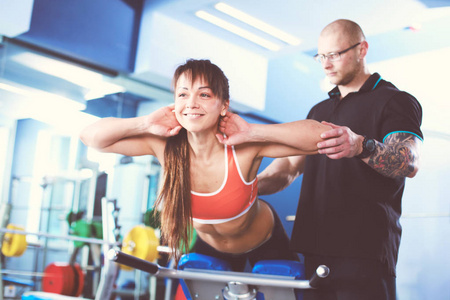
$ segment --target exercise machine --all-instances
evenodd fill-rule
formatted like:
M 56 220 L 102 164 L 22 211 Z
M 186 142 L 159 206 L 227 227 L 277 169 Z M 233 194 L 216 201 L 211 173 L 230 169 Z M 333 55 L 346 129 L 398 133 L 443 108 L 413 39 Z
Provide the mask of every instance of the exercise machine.
M 204 299 L 222 299 L 226 300 L 237 299 L 243 300 L 278 299 L 288 300 L 293 299 L 299 299 L 299 290 L 317 288 L 321 279 L 327 277 L 330 272 L 329 268 L 323 265 L 318 267 L 314 276 L 308 280 L 298 278 L 304 276 L 299 262 L 283 261 L 263 261 L 258 263 L 251 273 L 229 271 L 224 261 L 195 253 L 184 255 L 180 261 L 178 269 L 169 269 L 125 253 L 117 249 L 110 249 L 107 254 L 108 260 L 149 273 L 154 276 L 181 280 L 186 298 L 199 300 Z

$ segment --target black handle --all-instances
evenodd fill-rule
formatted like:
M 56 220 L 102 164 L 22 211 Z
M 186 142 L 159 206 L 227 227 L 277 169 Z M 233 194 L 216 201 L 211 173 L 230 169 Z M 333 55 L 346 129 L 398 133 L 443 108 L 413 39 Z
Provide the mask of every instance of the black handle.
M 118 250 L 114 249 L 110 249 L 107 254 L 108 259 L 117 263 L 125 265 L 151 274 L 155 275 L 160 269 L 159 265 L 150 262 L 136 257 L 131 255 L 126 254 Z
M 330 273 L 330 269 L 326 266 L 324 265 L 320 265 L 316 270 L 315 274 L 312 276 L 309 282 L 310 286 L 313 288 L 317 288 L 320 284 L 321 280 L 322 280 L 327 277 Z

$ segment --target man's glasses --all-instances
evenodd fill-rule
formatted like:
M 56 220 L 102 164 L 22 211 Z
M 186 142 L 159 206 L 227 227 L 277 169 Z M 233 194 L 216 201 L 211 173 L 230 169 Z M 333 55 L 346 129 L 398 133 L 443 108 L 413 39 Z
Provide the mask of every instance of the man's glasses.
M 340 59 L 342 53 L 343 54 L 348 51 L 358 46 L 358 45 L 362 43 L 360 42 L 350 47 L 339 52 L 334 53 L 334 52 L 327 54 L 316 54 L 314 57 L 315 60 L 320 63 L 324 62 L 327 57 L 328 59 L 328 60 L 332 62 L 341 60 Z

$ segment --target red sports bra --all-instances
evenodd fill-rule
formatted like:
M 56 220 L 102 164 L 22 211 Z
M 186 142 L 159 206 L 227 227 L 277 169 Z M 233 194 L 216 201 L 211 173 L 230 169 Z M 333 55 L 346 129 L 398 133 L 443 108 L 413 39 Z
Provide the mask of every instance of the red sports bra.
M 245 214 L 251 207 L 255 201 L 257 194 L 257 178 L 250 182 L 246 182 L 243 177 L 236 158 L 236 154 L 233 146 L 225 146 L 225 179 L 221 186 L 217 191 L 210 193 L 200 193 L 191 191 L 191 198 L 193 221 L 204 224 L 217 224 L 226 222 L 237 218 Z

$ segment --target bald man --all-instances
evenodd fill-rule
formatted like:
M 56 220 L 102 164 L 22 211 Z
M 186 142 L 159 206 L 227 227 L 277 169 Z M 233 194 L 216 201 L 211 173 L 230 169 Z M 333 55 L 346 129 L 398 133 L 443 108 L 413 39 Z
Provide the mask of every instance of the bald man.
M 320 34 L 318 42 L 318 54 L 314 57 L 321 65 L 331 83 L 336 86 L 329 92 L 329 98 L 315 105 L 308 114 L 308 118 L 329 124 L 333 129 L 322 134 L 326 140 L 318 144 L 320 154 L 313 156 L 301 156 L 277 159 L 258 175 L 260 195 L 275 193 L 286 187 L 300 174 L 304 174 L 298 208 L 291 240 L 291 248 L 305 256 L 306 277 L 311 276 L 319 264 L 327 264 L 332 271 L 319 290 L 305 291 L 305 299 L 371 300 L 396 299 L 396 266 L 401 233 L 400 217 L 401 213 L 401 201 L 406 177 L 414 177 L 418 170 L 419 148 L 423 138 L 421 130 L 422 109 L 418 101 L 408 93 L 398 90 L 393 84 L 382 79 L 378 73 L 370 74 L 365 59 L 369 49 L 369 45 L 359 25 L 352 21 L 340 19 L 326 26 Z

